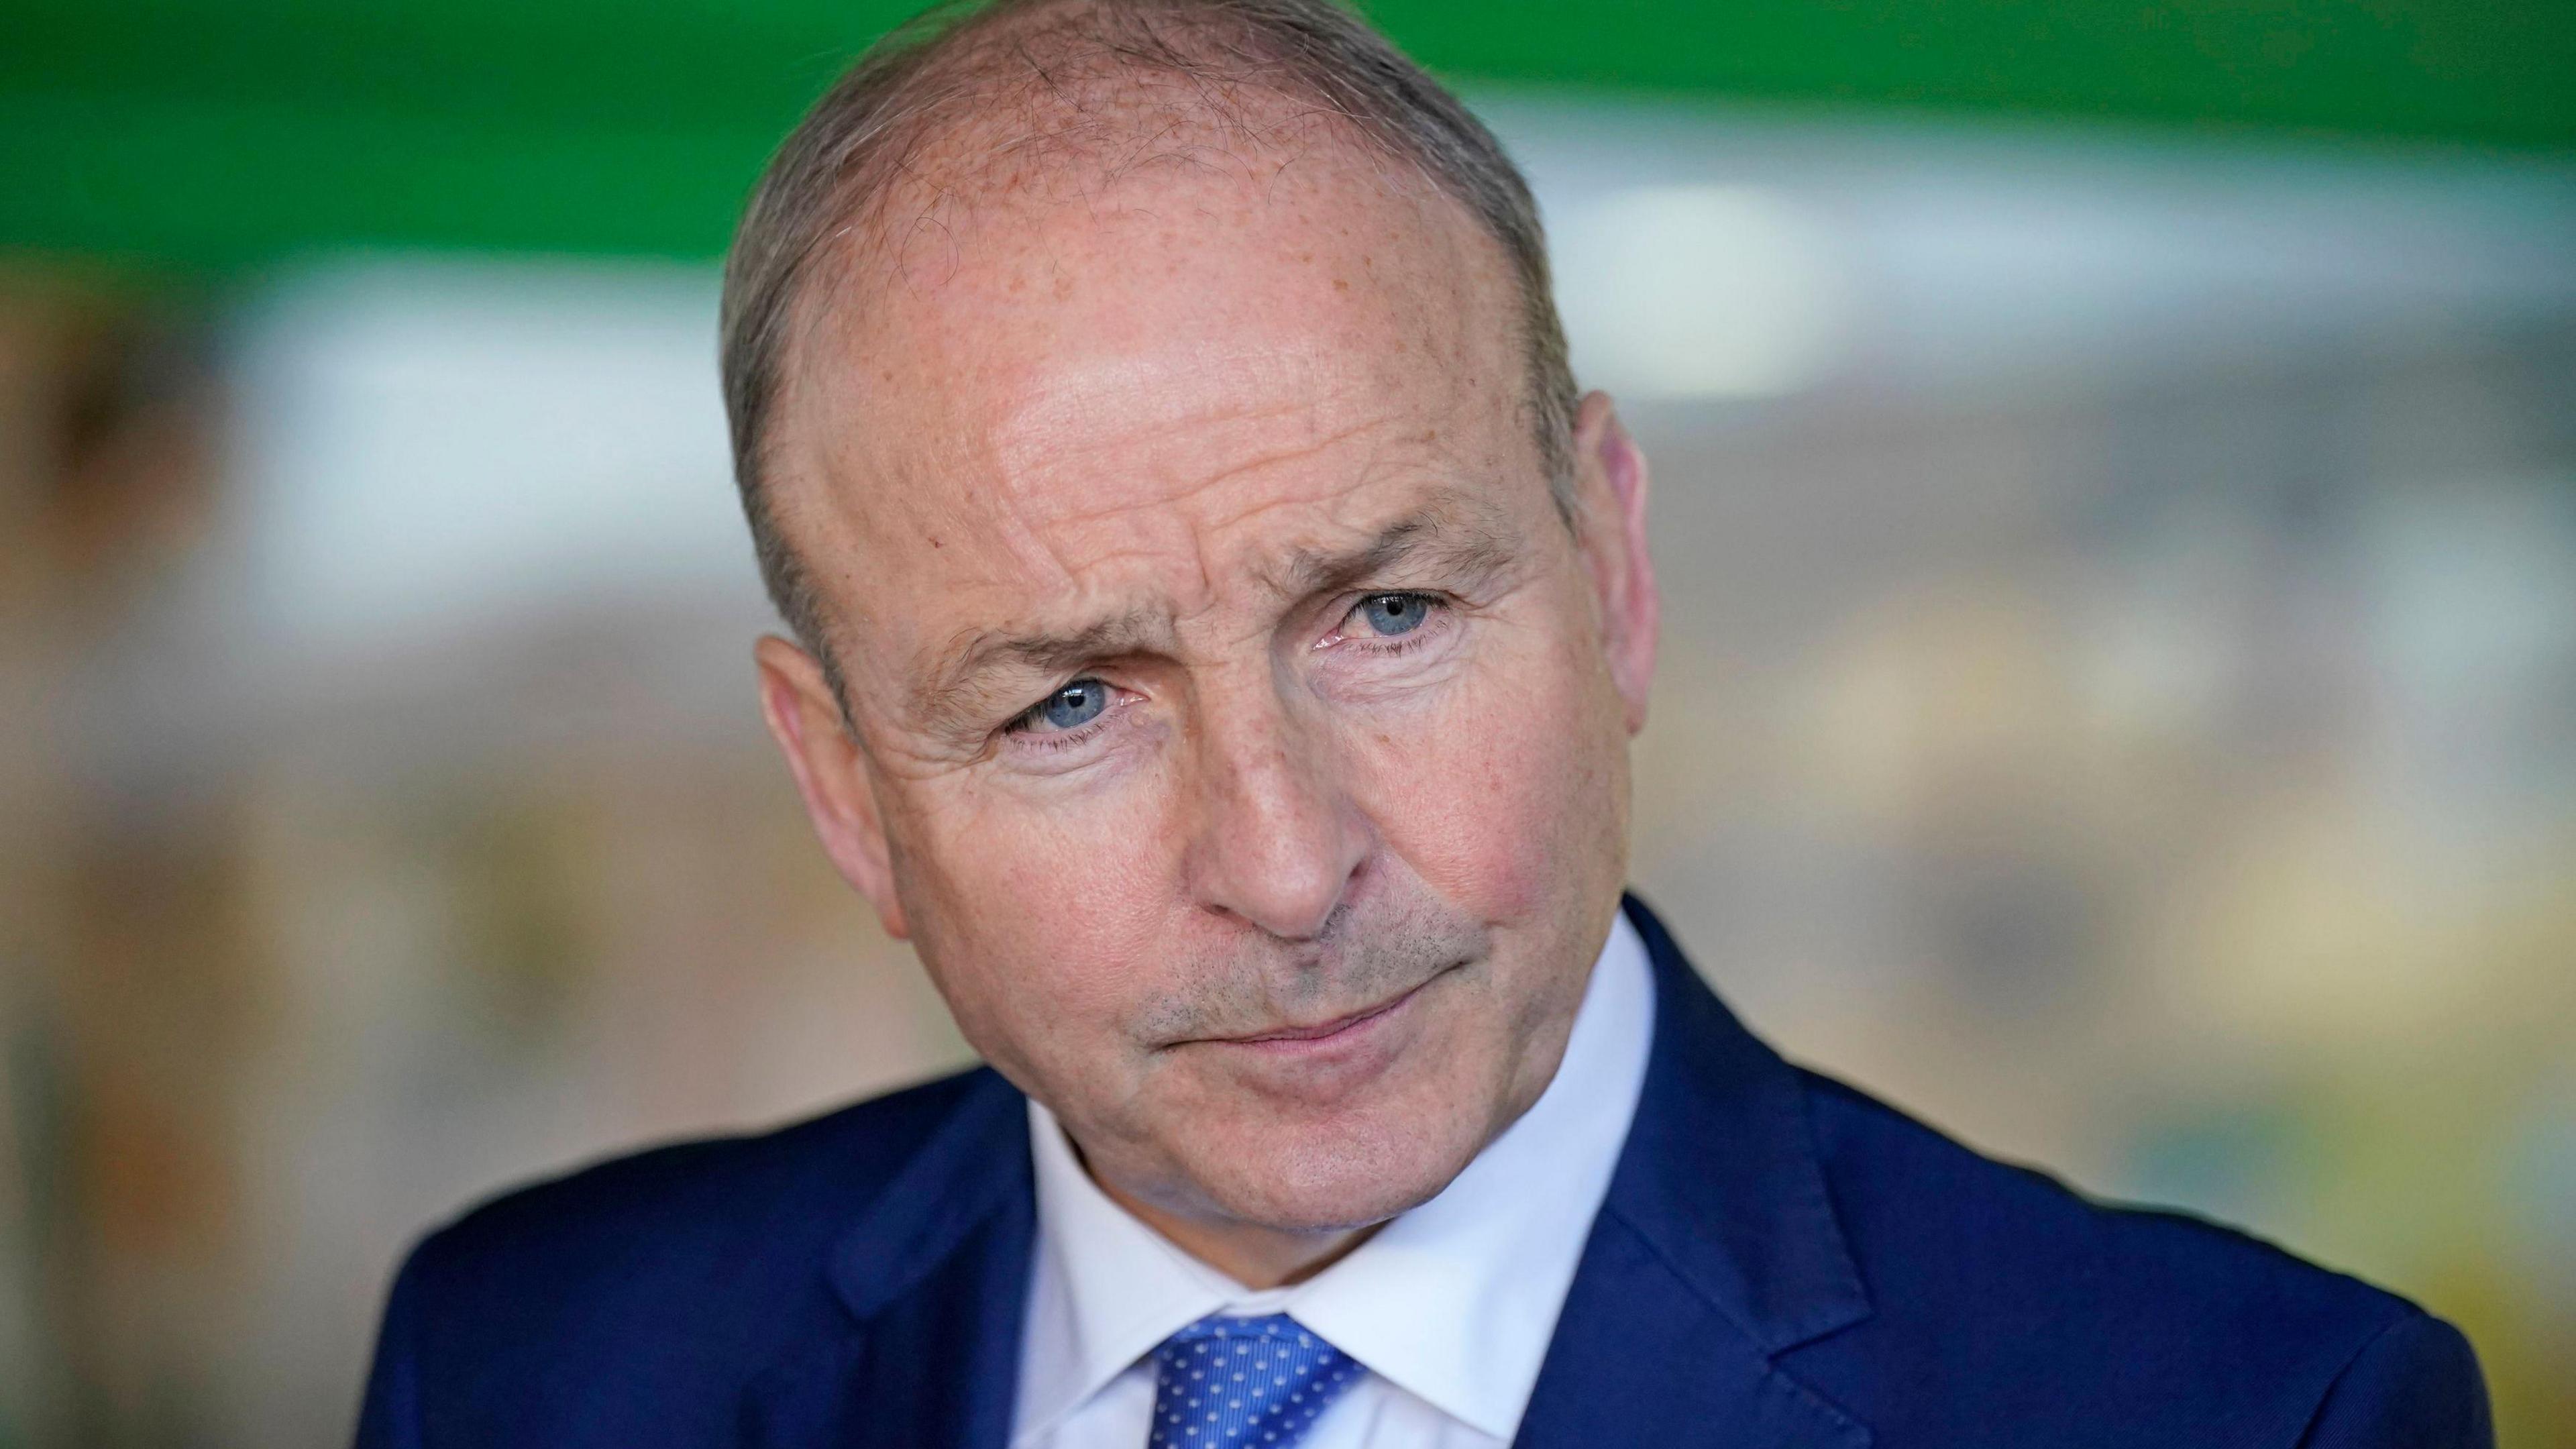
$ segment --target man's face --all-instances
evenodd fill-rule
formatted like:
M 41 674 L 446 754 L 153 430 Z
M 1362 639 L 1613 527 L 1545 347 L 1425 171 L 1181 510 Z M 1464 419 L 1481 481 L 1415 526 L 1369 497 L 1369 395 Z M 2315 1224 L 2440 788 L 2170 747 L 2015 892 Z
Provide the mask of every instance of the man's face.
M 1624 877 L 1628 737 L 1641 719 L 1655 620 L 1641 537 L 1642 467 L 1603 399 L 1588 401 L 1578 439 L 1580 528 L 1559 516 L 1531 433 L 1512 282 L 1498 247 L 1445 200 L 1389 194 L 1367 161 L 1316 152 L 1247 180 L 1201 168 L 1134 175 L 1074 202 L 997 198 L 889 232 L 886 265 L 863 264 L 797 359 L 770 486 L 833 623 L 855 743 L 810 660 L 778 640 L 764 643 L 765 703 L 833 858 L 918 951 L 973 1046 L 1062 1119 L 1103 1182 L 1175 1216 L 1309 1233 L 1378 1222 L 1434 1194 L 1540 1094 L 1553 1072 Z

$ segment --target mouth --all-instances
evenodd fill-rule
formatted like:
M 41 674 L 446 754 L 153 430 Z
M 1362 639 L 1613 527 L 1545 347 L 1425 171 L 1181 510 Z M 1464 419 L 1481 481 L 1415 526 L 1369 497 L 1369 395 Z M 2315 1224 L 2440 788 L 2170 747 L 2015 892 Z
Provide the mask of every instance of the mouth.
M 1371 1026 L 1398 1013 L 1425 988 L 1452 969 L 1445 967 L 1423 981 L 1382 1003 L 1309 1025 L 1291 1025 L 1240 1035 L 1203 1038 L 1209 1043 L 1296 1050 L 1363 1034 Z

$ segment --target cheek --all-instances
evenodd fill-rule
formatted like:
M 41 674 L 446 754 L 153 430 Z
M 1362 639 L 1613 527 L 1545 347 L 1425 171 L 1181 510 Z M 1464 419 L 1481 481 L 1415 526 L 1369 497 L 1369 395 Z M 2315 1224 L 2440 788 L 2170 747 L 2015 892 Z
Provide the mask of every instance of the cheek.
M 991 1056 L 1024 1059 L 1071 1050 L 1097 1055 L 1102 1037 L 1116 1034 L 1137 994 L 1136 963 L 1148 959 L 1167 925 L 1170 894 L 1151 822 L 1124 819 L 1111 804 L 1070 813 L 1033 810 L 968 789 L 920 803 L 911 816 L 897 867 L 922 946 L 969 1041 Z
M 1363 747 L 1374 815 L 1389 847 L 1444 898 L 1493 924 L 1548 918 L 1569 891 L 1580 891 L 1594 873 L 1569 857 L 1617 851 L 1616 717 L 1604 713 L 1601 673 L 1563 639 L 1525 634 L 1478 663 L 1441 711 L 1435 728 L 1367 734 Z

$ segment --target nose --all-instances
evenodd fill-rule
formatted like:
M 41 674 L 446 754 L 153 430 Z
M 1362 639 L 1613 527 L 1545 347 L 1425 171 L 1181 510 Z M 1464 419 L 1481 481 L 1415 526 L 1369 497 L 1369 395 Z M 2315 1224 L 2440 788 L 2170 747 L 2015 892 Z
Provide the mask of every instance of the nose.
M 1322 934 L 1376 845 L 1376 831 L 1347 791 L 1341 762 L 1324 722 L 1293 718 L 1279 691 L 1263 683 L 1200 699 L 1188 794 L 1194 816 L 1184 857 L 1190 887 L 1202 905 L 1287 940 L 1310 940 Z

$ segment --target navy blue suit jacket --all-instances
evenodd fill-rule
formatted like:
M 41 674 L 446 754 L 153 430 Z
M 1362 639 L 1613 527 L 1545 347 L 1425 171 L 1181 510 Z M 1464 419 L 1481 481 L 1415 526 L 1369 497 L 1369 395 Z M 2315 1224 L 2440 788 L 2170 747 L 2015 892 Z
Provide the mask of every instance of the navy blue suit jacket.
M 2440 1449 L 2491 1443 L 2482 1381 L 2462 1335 L 2401 1299 L 2201 1220 L 2097 1206 L 2043 1175 L 1987 1160 L 1849 1087 L 1784 1063 L 1721 1006 L 1648 911 L 1630 901 L 1654 962 L 1658 1013 L 1644 1094 L 1521 1427 L 1520 1444 L 1910 1449 L 1914 1446 L 2146 1446 Z M 358 1434 L 363 1449 L 1004 1446 L 1011 1418 L 1035 1211 L 1023 1098 L 990 1070 L 974 1070 L 761 1137 L 685 1144 L 612 1162 L 487 1204 L 421 1243 L 394 1282 Z

